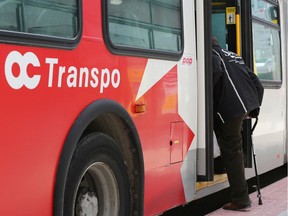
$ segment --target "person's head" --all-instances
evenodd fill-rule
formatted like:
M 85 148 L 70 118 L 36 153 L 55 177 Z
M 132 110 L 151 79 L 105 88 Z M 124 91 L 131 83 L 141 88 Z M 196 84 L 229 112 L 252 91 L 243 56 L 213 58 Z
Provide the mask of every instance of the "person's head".
M 212 36 L 212 45 L 219 45 L 218 39 L 214 36 Z

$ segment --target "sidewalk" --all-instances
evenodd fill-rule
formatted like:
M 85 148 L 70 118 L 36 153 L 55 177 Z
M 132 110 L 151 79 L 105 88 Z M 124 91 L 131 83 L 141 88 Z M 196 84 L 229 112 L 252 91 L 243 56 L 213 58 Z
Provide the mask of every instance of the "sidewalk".
M 249 195 L 252 202 L 252 207 L 247 211 L 232 211 L 220 209 L 206 215 L 211 216 L 232 216 L 230 215 L 237 216 L 288 216 L 287 207 L 287 198 L 288 200 L 287 191 L 287 187 L 288 178 L 286 177 L 266 187 L 261 189 L 261 192 L 263 205 L 258 205 L 257 191 Z

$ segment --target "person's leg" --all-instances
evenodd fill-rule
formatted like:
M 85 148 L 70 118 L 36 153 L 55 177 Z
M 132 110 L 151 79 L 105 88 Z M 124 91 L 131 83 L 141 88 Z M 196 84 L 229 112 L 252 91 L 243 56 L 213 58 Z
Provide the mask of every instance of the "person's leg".
M 250 201 L 248 193 L 247 183 L 245 179 L 245 174 L 243 157 L 241 127 L 242 128 L 243 115 L 242 117 L 233 120 L 224 124 L 218 121 L 215 126 L 215 131 L 220 147 L 222 156 L 224 161 L 231 190 L 231 194 L 232 202 L 245 205 L 249 205 Z
M 219 145 L 214 131 L 213 132 L 213 139 L 214 155 L 214 174 L 222 174 L 226 173 L 226 170 L 224 166 L 223 158 L 222 158 Z

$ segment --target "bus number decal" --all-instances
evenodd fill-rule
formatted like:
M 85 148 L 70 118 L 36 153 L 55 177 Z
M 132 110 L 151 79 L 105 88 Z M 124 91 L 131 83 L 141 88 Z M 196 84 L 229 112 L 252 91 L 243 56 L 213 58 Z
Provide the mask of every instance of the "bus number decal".
M 182 61 L 182 65 L 185 66 L 191 66 L 193 62 L 193 61 L 192 57 L 183 57 Z

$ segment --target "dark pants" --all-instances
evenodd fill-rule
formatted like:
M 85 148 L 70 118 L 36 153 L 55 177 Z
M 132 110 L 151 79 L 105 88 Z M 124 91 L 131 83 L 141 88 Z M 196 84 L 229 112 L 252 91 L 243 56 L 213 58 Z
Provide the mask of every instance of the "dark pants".
M 250 202 L 248 191 L 247 183 L 245 179 L 245 175 L 243 155 L 242 142 L 242 137 L 241 132 L 244 116 L 239 117 L 233 120 L 223 124 L 220 120 L 216 119 L 215 120 L 214 130 L 219 144 L 222 157 L 226 168 L 229 184 L 230 184 L 232 201 L 236 202 L 240 204 L 249 204 Z

